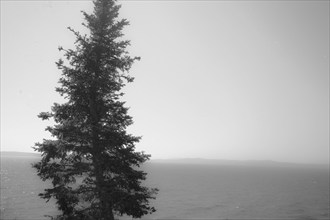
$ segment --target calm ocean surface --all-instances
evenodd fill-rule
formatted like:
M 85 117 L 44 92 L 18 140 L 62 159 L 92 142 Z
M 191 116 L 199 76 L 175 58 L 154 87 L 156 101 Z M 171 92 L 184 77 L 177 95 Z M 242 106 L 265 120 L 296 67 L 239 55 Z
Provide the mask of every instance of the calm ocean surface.
M 160 189 L 157 199 L 151 202 L 156 207 L 157 212 L 144 218 L 146 219 L 306 219 L 329 219 L 329 169 L 301 167 L 292 167 L 227 165 L 213 165 L 150 163 L 143 168 L 149 173 L 146 184 Z M 20 157 L 1 157 L 1 219 L 46 219 L 43 215 L 53 215 L 57 213 L 54 201 L 46 203 L 36 195 L 49 185 L 39 179 L 30 165 L 31 162 L 38 160 L 38 158 Z

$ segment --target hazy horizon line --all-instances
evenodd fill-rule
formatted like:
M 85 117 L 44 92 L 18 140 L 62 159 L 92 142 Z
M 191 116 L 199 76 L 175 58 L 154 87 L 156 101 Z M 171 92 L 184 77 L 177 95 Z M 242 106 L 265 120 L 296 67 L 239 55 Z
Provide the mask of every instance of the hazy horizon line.
M 238 162 L 247 163 L 251 162 L 251 163 L 255 162 L 273 164 L 281 164 L 302 165 L 325 165 L 329 166 L 330 162 L 326 163 L 321 163 L 295 162 L 281 161 L 269 159 L 232 159 L 216 158 L 212 158 L 192 157 L 180 157 L 176 158 L 172 157 L 174 158 L 151 158 L 150 161 L 156 161 L 154 162 L 161 161 L 165 161 L 169 162 L 172 161 L 195 162 L 201 161 L 216 162 Z M 12 153 L 25 154 L 29 154 L 42 155 L 38 152 L 15 151 L 1 150 L 0 148 L 0 154 L 3 153 Z

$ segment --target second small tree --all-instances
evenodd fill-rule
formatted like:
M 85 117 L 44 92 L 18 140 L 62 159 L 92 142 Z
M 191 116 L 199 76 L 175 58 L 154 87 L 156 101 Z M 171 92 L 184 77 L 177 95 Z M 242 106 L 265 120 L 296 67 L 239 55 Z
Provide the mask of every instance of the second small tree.
M 120 99 L 123 94 L 121 90 L 126 82 L 132 82 L 133 78 L 127 74 L 131 66 L 138 57 L 130 57 L 126 51 L 129 41 L 122 40 L 122 28 L 128 24 L 126 19 L 118 20 L 119 7 L 114 0 L 95 0 L 94 5 L 94 11 L 91 15 L 84 12 L 85 25 L 91 34 L 83 35 L 69 28 L 76 36 L 75 48 L 66 50 L 60 47 L 65 53 L 66 62 L 59 60 L 56 65 L 63 72 L 59 82 L 61 86 L 55 89 L 68 101 L 63 104 L 55 103 L 50 112 L 41 112 L 39 118 L 46 119 L 53 118 L 56 125 L 46 128 L 54 138 L 35 145 L 34 150 L 42 153 L 42 160 L 33 165 L 42 180 L 51 180 L 53 187 L 45 190 L 40 196 L 45 199 L 55 198 L 57 205 L 62 214 L 55 218 L 59 219 L 102 219 L 110 220 L 114 219 L 114 214 L 126 214 L 136 218 L 155 211 L 149 204 L 149 199 L 153 199 L 157 189 L 142 186 L 141 181 L 146 179 L 146 173 L 139 168 L 141 164 L 148 160 L 150 155 L 135 151 L 135 144 L 141 139 L 127 133 L 126 128 L 133 123 L 132 119 L 127 113 L 128 109 Z

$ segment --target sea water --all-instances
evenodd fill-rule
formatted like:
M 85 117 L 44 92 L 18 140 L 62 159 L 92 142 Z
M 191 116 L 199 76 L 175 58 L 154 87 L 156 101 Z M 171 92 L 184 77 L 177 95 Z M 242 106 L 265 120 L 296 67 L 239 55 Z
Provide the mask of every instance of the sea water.
M 241 165 L 195 164 L 151 163 L 146 164 L 143 168 L 148 174 L 148 178 L 145 184 L 152 187 L 156 187 L 160 190 L 156 200 L 152 200 L 151 203 L 158 211 L 143 218 L 147 219 L 329 219 L 329 169 L 316 167 L 300 166 L 283 167 L 279 166 L 265 166 L 257 165 L 249 166 Z M 38 193 L 42 192 L 44 188 L 49 187 L 49 183 L 40 181 L 30 164 L 40 158 L 20 157 L 1 157 L 1 219 L 48 219 L 43 215 L 56 215 L 57 212 L 54 199 L 48 202 L 38 197 Z
M 301 166 L 285 167 L 269 166 L 265 167 L 258 165 L 253 166 L 235 165 L 167 164 L 150 164 L 146 169 L 149 173 L 148 185 L 158 186 L 160 190 L 157 200 L 153 202 L 158 211 L 149 217 L 153 218 L 170 219 L 267 219 L 329 219 L 329 169 L 314 167 Z

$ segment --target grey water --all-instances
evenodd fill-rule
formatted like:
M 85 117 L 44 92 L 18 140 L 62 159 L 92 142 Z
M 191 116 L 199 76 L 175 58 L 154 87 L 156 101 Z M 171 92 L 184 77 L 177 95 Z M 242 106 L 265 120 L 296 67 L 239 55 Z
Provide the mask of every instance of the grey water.
M 244 164 L 237 165 L 197 164 L 177 164 L 155 163 L 150 165 L 146 169 L 149 173 L 149 184 L 161 188 L 158 198 L 154 203 L 158 211 L 151 218 L 174 219 L 270 219 L 329 219 L 329 169 L 317 167 L 299 166 L 262 166 L 262 164 L 249 166 Z
M 147 219 L 284 219 L 329 219 L 329 168 L 316 166 L 295 166 L 282 164 L 246 163 L 217 164 L 211 163 L 171 163 L 154 161 L 146 164 L 142 167 L 148 174 L 146 185 L 159 188 L 157 199 L 151 202 L 158 211 L 143 218 Z M 53 215 L 57 213 L 54 200 L 47 203 L 36 195 L 45 188 L 51 185 L 47 182 L 43 182 L 37 177 L 35 171 L 30 167 L 31 162 L 41 159 L 37 157 L 17 157 L 1 155 L 1 219 L 48 219 L 43 215 Z M 127 215 L 121 219 L 127 219 Z

